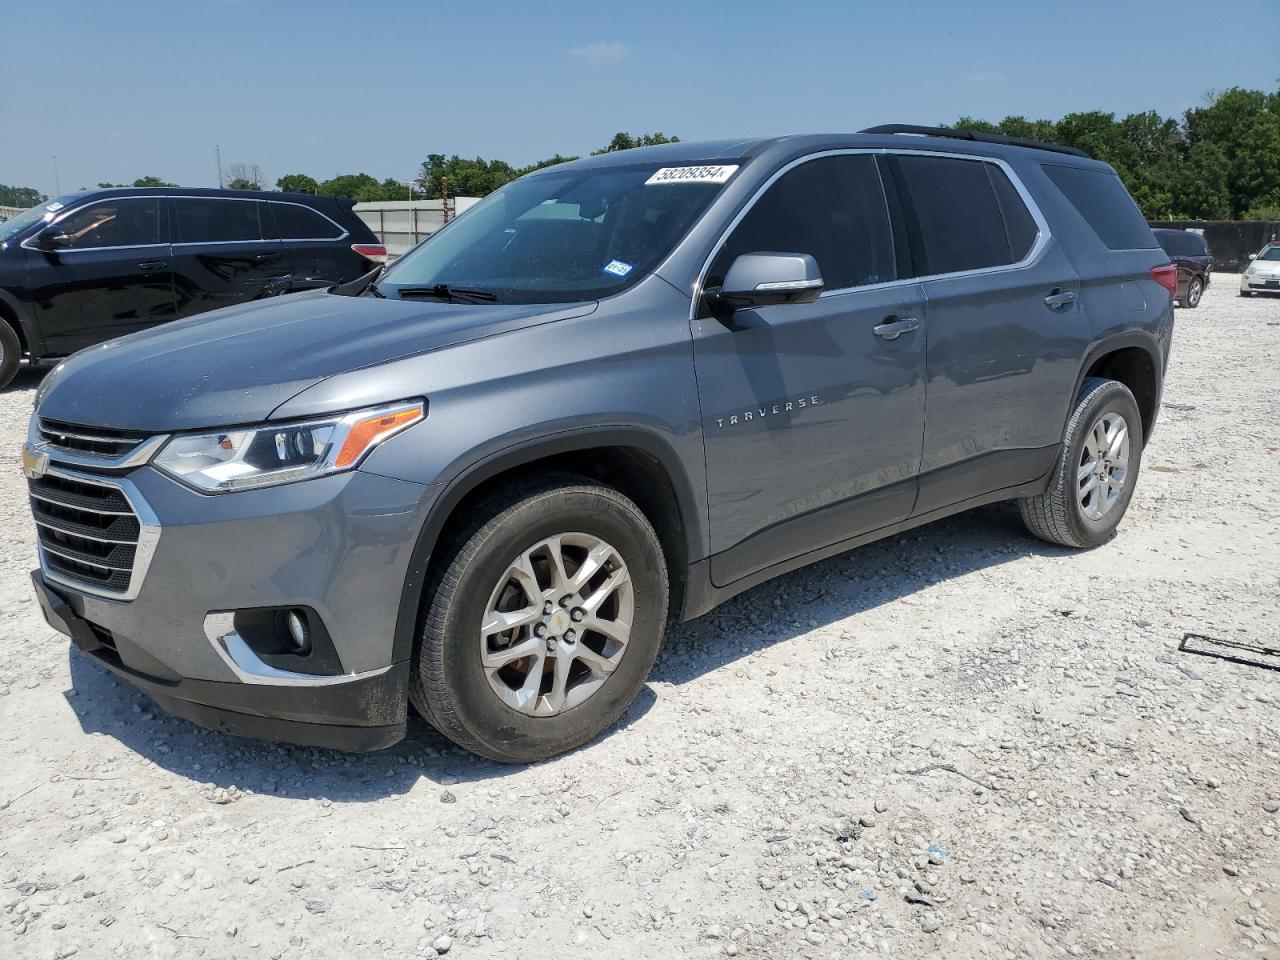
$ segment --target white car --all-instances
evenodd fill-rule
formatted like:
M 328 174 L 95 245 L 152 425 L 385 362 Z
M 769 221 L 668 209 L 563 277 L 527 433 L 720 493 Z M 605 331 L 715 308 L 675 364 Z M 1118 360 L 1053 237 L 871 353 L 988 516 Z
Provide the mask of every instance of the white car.
M 1280 243 L 1274 242 L 1264 247 L 1258 254 L 1249 256 L 1251 261 L 1241 277 L 1240 295 L 1245 296 L 1260 292 L 1271 292 L 1280 293 Z

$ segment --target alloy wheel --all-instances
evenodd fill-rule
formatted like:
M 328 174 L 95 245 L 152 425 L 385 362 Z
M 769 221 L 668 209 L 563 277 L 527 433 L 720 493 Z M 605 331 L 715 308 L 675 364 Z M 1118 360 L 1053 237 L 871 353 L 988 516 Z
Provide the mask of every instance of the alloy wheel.
M 1191 285 L 1189 289 L 1187 299 L 1190 306 L 1194 307 L 1198 305 L 1202 295 L 1202 283 L 1197 279 L 1192 281 Z
M 1114 508 L 1120 499 L 1127 481 L 1130 450 L 1129 428 L 1125 418 L 1116 412 L 1105 412 L 1095 422 L 1086 436 L 1077 475 L 1078 484 L 1077 498 L 1084 517 L 1094 521 L 1100 520 Z
M 577 706 L 599 691 L 625 655 L 634 617 L 635 596 L 625 561 L 614 547 L 594 535 L 570 531 L 541 540 L 511 561 L 491 593 L 479 631 L 481 662 L 491 689 L 505 704 L 523 714 L 538 717 L 554 716 Z

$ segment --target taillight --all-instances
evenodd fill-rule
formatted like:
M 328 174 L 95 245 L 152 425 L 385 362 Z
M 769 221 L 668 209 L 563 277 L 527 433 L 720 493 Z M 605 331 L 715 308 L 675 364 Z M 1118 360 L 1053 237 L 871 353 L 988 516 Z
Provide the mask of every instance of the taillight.
M 1177 284 L 1177 268 L 1171 264 L 1151 268 L 1151 275 L 1154 280 L 1163 287 L 1168 290 L 1171 296 L 1176 296 Z
M 377 263 L 385 263 L 387 260 L 387 250 L 384 244 L 357 244 L 350 245 L 352 250 L 369 261 Z

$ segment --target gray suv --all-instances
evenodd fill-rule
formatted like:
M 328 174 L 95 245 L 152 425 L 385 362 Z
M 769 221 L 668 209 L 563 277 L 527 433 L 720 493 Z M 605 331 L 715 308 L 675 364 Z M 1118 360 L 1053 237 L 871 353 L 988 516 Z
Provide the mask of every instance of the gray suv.
M 855 134 L 681 143 L 597 156 L 531 173 L 493 194 L 388 268 L 343 286 L 230 307 L 89 348 L 62 362 L 41 384 L 23 457 L 40 544 L 34 585 L 48 620 L 81 650 L 179 716 L 231 733 L 353 750 L 379 749 L 403 737 L 410 702 L 443 735 L 498 761 L 534 761 L 583 744 L 617 720 L 645 682 L 669 619 L 691 619 L 765 579 L 977 504 L 1016 499 L 1032 534 L 1077 549 L 1104 543 L 1125 514 L 1157 413 L 1172 331 L 1175 272 L 1113 170 L 1071 149 L 954 130 L 893 126 Z

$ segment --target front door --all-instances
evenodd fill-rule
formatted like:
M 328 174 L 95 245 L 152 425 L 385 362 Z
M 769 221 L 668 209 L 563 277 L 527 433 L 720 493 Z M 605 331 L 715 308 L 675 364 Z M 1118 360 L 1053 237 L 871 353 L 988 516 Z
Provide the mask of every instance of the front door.
M 286 292 L 290 283 L 290 264 L 282 243 L 277 239 L 265 239 L 275 230 L 264 231 L 262 202 L 252 198 L 239 199 L 207 196 L 188 196 L 171 198 L 174 228 L 174 279 L 179 315 L 186 316 Z
M 64 355 L 111 338 L 125 335 L 173 318 L 174 310 L 170 249 L 165 232 L 162 196 L 107 198 L 72 211 L 55 224 L 69 239 L 71 245 L 54 250 L 26 249 L 28 280 L 47 354 Z
M 842 154 L 806 160 L 779 177 L 747 212 L 713 260 L 705 285 L 718 285 L 736 255 L 768 251 L 812 254 L 821 268 L 826 292 L 816 302 L 740 309 L 728 327 L 704 312 L 694 323 L 694 350 L 706 448 L 713 582 L 721 586 L 775 564 L 905 518 L 914 504 L 924 425 L 924 359 L 923 298 L 916 283 L 898 283 L 894 244 L 879 166 L 871 154 Z

